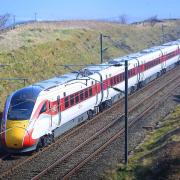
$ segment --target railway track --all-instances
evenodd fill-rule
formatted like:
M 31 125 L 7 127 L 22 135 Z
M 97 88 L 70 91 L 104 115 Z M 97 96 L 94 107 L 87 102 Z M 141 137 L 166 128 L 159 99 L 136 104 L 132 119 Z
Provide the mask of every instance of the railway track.
M 6 153 L 2 153 L 4 152 L 0 153 L 0 163 L 4 161 L 4 160 L 10 156 L 10 154 Z
M 1 174 L 0 178 L 7 177 L 5 176 L 9 176 L 12 174 L 14 179 L 16 176 L 18 180 L 18 170 L 23 165 L 28 164 L 33 160 L 34 160 L 38 157 L 39 157 L 36 162 L 42 160 L 46 155 L 46 159 L 48 153 L 52 152 L 52 147 L 54 150 L 59 147 L 62 149 L 60 156 L 64 156 L 64 160 L 66 160 L 65 156 L 66 157 L 70 157 L 67 155 L 69 151 L 64 151 L 63 147 L 66 141 L 67 142 L 71 138 L 78 134 L 80 130 L 81 132 L 83 128 L 86 128 L 92 126 L 97 123 L 98 118 L 99 119 L 107 119 L 101 121 L 98 123 L 102 125 L 94 131 L 91 132 L 91 136 L 92 138 L 92 134 L 98 134 L 98 132 L 103 131 L 101 127 L 107 127 L 110 120 L 113 122 L 116 120 L 112 121 L 117 114 L 116 113 L 112 113 L 106 118 L 102 117 L 106 114 L 110 114 L 111 111 L 118 108 L 120 109 L 120 105 L 121 107 L 123 103 L 123 99 L 117 103 L 111 108 L 100 114 L 91 121 L 90 121 L 79 126 L 79 127 L 75 128 L 70 132 L 58 139 L 55 143 L 39 152 L 27 158 L 20 163 L 16 166 L 10 167 L 8 171 L 3 171 L 5 172 Z M 166 84 L 163 88 L 167 87 L 167 82 L 168 82 L 171 83 L 174 79 L 176 73 L 177 78 L 178 76 L 179 72 L 178 68 L 177 68 L 166 74 L 156 81 L 151 82 L 151 83 L 144 88 L 129 97 L 130 101 L 130 104 L 132 104 L 139 101 L 145 97 L 146 97 L 148 93 L 143 93 L 149 88 L 152 92 L 154 87 L 157 91 L 157 85 L 154 84 L 158 84 L 158 87 L 162 82 L 163 77 L 167 80 Z M 77 142 L 68 147 L 68 150 L 73 149 L 84 142 L 84 143 L 88 141 L 87 135 L 80 139 L 83 142 Z M 47 167 L 43 166 L 39 169 L 34 170 L 30 168 L 33 173 L 33 176 L 32 174 L 28 177 L 36 177 L 37 174 L 43 170 L 41 169 L 47 169 Z M 24 171 L 19 172 L 21 174 L 20 178 L 21 176 L 22 178 L 22 173 L 25 174 L 30 173 L 26 170 Z M 57 157 L 53 157 L 51 162 L 46 163 L 48 164 L 52 164 L 55 159 L 57 159 Z M 114 123 L 110 123 L 113 124 L 108 126 L 112 127 Z M 122 123 L 119 123 L 120 121 L 118 123 L 122 125 Z M 136 100 L 133 99 L 136 97 Z M 64 144 L 62 145 L 60 146 L 60 144 Z M 27 179 L 28 175 L 26 175 Z M 78 150 L 78 149 L 79 148 L 75 149 Z
M 34 180 L 42 178 L 48 179 L 53 178 L 68 179 L 77 171 L 84 165 L 87 163 L 99 153 L 103 150 L 108 146 L 121 135 L 125 132 L 124 131 L 123 125 L 121 120 L 123 119 L 123 115 L 122 115 L 116 119 L 110 123 L 110 124 L 103 128 L 91 137 L 77 147 L 67 154 L 65 156 L 61 157 L 50 166 L 41 172 L 33 178 L 32 179 Z M 165 86 L 161 88 L 160 88 L 155 92 L 153 93 L 144 100 L 140 102 L 135 106 L 129 110 L 130 121 L 129 122 L 129 128 L 134 125 L 137 121 L 141 119 L 145 116 L 154 108 L 158 106 L 162 101 L 163 100 L 154 101 L 153 97 L 162 91 L 165 87 Z M 167 93 L 163 92 L 164 95 L 162 97 L 163 99 L 167 98 L 168 94 L 170 93 L 176 88 L 180 86 L 180 85 L 179 75 L 173 83 L 174 85 L 170 87 Z M 135 110 L 136 112 L 137 107 L 143 109 L 143 110 L 138 113 L 133 114 Z M 90 150 L 93 145 L 98 145 L 96 144 L 100 145 L 94 149 L 90 151 Z M 170 85 L 171 81 L 166 84 L 166 85 Z M 103 137 L 104 136 L 106 140 L 102 140 L 104 139 L 99 137 Z M 68 168 L 72 166 L 73 165 L 71 164 L 75 164 L 72 168 Z M 148 100 L 152 101 L 147 103 L 147 99 Z M 144 102 L 144 101 L 146 102 L 146 108 Z M 85 153 L 86 157 L 83 157 Z M 71 169 L 69 170 L 67 172 L 67 169 Z M 100 141 L 97 139 L 101 139 Z M 110 132 L 113 131 L 113 133 Z

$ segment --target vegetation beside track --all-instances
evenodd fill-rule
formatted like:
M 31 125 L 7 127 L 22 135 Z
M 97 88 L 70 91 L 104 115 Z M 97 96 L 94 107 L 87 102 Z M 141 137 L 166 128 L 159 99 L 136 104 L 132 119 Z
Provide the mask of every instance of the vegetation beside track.
M 179 179 L 180 175 L 179 168 L 180 170 L 180 150 L 179 152 L 180 146 L 180 104 L 172 113 L 165 118 L 161 120 L 159 124 L 159 128 L 158 128 L 151 132 L 149 132 L 143 143 L 139 145 L 139 147 L 135 150 L 133 155 L 130 156 L 128 166 L 122 165 L 123 164 L 118 165 L 117 169 L 113 171 L 108 172 L 106 175 L 106 179 L 110 180 L 129 180 L 134 179 L 132 180 L 147 179 Z
M 0 78 L 21 77 L 29 78 L 28 79 L 27 85 L 45 79 L 58 75 L 60 75 L 68 71 L 57 65 L 64 64 L 75 64 L 82 63 L 80 64 L 98 63 L 100 58 L 99 34 L 102 33 L 111 36 L 115 43 L 113 43 L 107 38 L 103 38 L 103 44 L 104 48 L 109 47 L 103 54 L 104 60 L 120 56 L 141 50 L 145 48 L 154 46 L 162 43 L 162 24 L 164 25 L 164 38 L 165 42 L 178 39 L 180 32 L 179 28 L 180 26 L 180 21 L 166 21 L 162 23 L 157 23 L 153 27 L 149 24 L 141 25 L 143 24 L 133 25 L 124 25 L 113 23 L 90 21 L 63 21 L 61 22 L 39 22 L 25 25 L 21 25 L 12 30 L 4 32 L 0 32 L 0 63 L 8 64 L 10 65 L 0 70 Z M 0 86 L 0 95 L 1 111 L 4 104 L 5 99 L 8 94 L 13 91 L 24 86 L 22 82 L 8 81 L 1 81 Z

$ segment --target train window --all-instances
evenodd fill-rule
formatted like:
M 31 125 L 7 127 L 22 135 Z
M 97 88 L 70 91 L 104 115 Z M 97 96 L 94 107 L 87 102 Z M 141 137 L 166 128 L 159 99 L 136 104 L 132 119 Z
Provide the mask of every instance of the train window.
M 128 77 L 130 77 L 130 70 L 128 70 Z
M 65 108 L 68 108 L 69 106 L 69 101 L 67 96 L 65 99 Z
M 120 76 L 120 83 L 122 80 L 122 75 L 120 73 L 119 78 Z
M 88 98 L 88 89 L 86 89 L 85 92 L 85 98 Z
M 130 71 L 130 77 L 132 77 L 132 68 Z
M 133 68 L 132 71 L 132 76 L 136 75 L 135 74 L 135 68 Z
M 123 73 L 121 74 L 122 78 L 122 81 L 124 81 L 125 77 L 124 79 L 125 75 L 124 77 L 125 74 Z
M 83 91 L 80 91 L 80 100 L 83 101 L 84 99 L 84 95 Z
M 45 102 L 42 107 L 40 111 L 40 114 L 44 113 L 44 111 L 45 113 L 47 109 L 46 105 L 46 102 Z
M 92 94 L 92 87 L 90 87 L 89 90 L 89 95 L 91 98 Z
M 115 75 L 114 77 L 114 84 L 116 85 L 117 84 L 116 77 Z
M 74 105 L 74 95 L 70 95 L 70 104 L 71 106 Z
M 113 78 L 110 78 L 110 83 L 112 87 L 113 85 Z
M 120 77 L 121 76 L 117 75 L 117 83 L 121 82 L 120 81 Z
M 76 93 L 75 96 L 75 102 L 76 104 L 79 103 L 79 93 Z

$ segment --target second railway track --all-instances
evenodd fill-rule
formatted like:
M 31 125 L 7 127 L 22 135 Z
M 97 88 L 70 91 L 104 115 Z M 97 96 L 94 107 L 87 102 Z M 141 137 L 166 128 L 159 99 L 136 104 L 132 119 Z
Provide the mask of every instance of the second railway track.
M 110 123 L 84 142 L 63 157 L 60 156 L 58 160 L 56 161 L 50 166 L 41 172 L 33 178 L 33 180 L 41 178 L 42 179 L 52 179 L 50 178 L 66 179 L 70 178 L 73 174 L 94 157 L 115 140 L 121 135 L 124 133 L 123 122 L 122 124 L 123 115 L 120 116 Z M 176 88 L 180 86 L 180 81 L 178 77 L 180 76 L 178 76 L 171 86 L 172 80 L 165 85 L 169 85 L 168 90 L 164 91 L 165 86 L 156 90 L 156 91 L 140 102 L 129 110 L 129 127 L 133 126 L 136 122 L 145 116 L 148 112 L 154 108 L 156 108 L 162 101 L 161 99 L 157 100 L 157 96 L 159 95 L 164 99 L 172 92 L 174 88 Z M 138 106 L 138 112 L 136 112 L 137 108 Z M 145 100 L 146 104 L 145 106 L 144 102 Z M 149 100 L 148 102 L 146 101 Z

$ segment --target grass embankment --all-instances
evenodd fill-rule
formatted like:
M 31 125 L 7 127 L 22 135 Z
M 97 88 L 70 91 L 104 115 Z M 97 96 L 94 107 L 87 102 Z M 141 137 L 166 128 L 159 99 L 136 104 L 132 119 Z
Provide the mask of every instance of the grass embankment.
M 103 46 L 109 48 L 103 55 L 105 60 L 138 51 L 147 47 L 152 47 L 150 46 L 161 44 L 162 31 L 161 28 L 162 24 L 157 24 L 153 27 L 149 25 L 141 26 L 143 25 L 124 25 L 109 23 L 104 23 L 92 21 L 66 21 L 68 22 L 50 23 L 37 23 L 19 26 L 15 29 L 5 32 L 0 33 L 0 64 L 3 63 L 11 65 L 5 68 L 0 70 L 0 78 L 19 77 L 24 77 L 28 78 L 27 84 L 31 84 L 38 81 L 68 72 L 57 65 L 62 64 L 70 64 L 82 63 L 80 64 L 98 63 L 100 58 L 99 51 L 99 34 L 102 33 L 111 36 L 119 45 L 114 46 L 111 41 L 106 38 L 103 39 Z M 2 106 L 7 95 L 11 92 L 19 88 L 23 87 L 23 83 L 3 81 L 0 84 L 0 93 L 1 109 L 2 111 Z M 179 22 L 175 22 L 164 22 L 165 28 L 164 27 L 165 35 L 165 41 L 175 40 L 175 39 L 179 38 Z
M 148 180 L 155 179 L 172 179 L 172 180 L 180 178 L 180 120 L 180 104 L 174 111 L 174 112 L 160 122 L 160 128 L 148 134 L 144 142 L 136 149 L 134 153 L 129 159 L 129 163 L 127 167 L 123 165 L 119 165 L 116 171 L 109 172 L 105 179 L 120 180 L 131 180 L 150 179 Z

